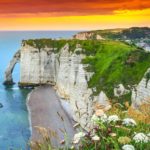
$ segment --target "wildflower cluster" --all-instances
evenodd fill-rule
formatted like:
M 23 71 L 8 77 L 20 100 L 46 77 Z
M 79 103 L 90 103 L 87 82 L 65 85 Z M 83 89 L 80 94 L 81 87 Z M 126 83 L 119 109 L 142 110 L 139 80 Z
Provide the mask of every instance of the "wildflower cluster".
M 81 132 L 77 133 L 74 137 L 74 143 L 79 145 L 79 149 L 89 150 L 92 149 L 96 150 L 103 149 L 111 149 L 130 150 L 135 150 L 140 148 L 141 150 L 149 148 L 150 140 L 149 126 L 146 126 L 145 129 L 146 132 L 148 131 L 148 133 L 146 133 L 142 132 L 145 130 L 141 128 L 145 126 L 136 123 L 135 119 L 129 118 L 120 119 L 117 115 L 112 115 L 108 116 L 104 113 L 98 116 L 94 114 L 91 119 L 91 123 L 93 124 L 93 127 L 91 131 L 87 133 Z M 140 129 L 142 129 L 141 133 Z

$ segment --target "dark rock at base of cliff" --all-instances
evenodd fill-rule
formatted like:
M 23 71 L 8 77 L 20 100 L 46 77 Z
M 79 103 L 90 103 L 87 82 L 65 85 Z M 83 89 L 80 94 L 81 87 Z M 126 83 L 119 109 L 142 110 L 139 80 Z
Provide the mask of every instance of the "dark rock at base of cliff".
M 8 86 L 14 85 L 16 83 L 12 81 L 6 81 L 2 83 L 5 85 Z
M 32 89 L 39 86 L 46 85 L 48 84 L 41 84 L 29 83 L 25 83 L 19 82 L 18 84 L 19 88 L 31 88 Z
M 0 108 L 4 107 L 3 106 L 2 102 L 1 104 L 0 102 Z

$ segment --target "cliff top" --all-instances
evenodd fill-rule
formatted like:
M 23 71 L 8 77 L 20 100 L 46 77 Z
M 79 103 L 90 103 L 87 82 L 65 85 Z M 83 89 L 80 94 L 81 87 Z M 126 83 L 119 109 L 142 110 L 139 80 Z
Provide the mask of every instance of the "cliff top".
M 87 64 L 89 65 L 85 69 L 90 72 L 93 72 L 94 74 L 88 83 L 90 88 L 96 88 L 96 93 L 95 91 L 96 96 L 100 91 L 105 91 L 108 96 L 111 97 L 113 92 L 113 88 L 119 84 L 122 83 L 127 89 L 129 85 L 133 85 L 138 84 L 144 75 L 146 71 L 150 66 L 149 61 L 150 63 L 150 53 L 145 52 L 143 49 L 138 48 L 134 45 L 128 44 L 124 42 L 108 40 L 75 40 L 77 39 L 69 40 L 63 40 L 41 39 L 35 39 L 31 40 L 32 39 L 25 41 L 26 44 L 39 48 L 50 47 L 57 48 L 57 49 L 56 53 L 60 51 L 63 46 L 67 43 L 69 44 L 69 51 L 74 52 L 74 49 L 75 51 L 77 44 L 81 46 L 82 50 L 78 52 L 76 50 L 76 54 L 83 54 L 86 56 L 82 61 L 82 63 Z
M 121 28 L 113 29 L 97 30 L 93 31 L 81 32 L 78 34 L 85 34 L 83 33 L 92 34 L 89 38 L 90 39 L 96 39 L 97 34 L 98 35 L 102 36 L 102 38 L 115 40 L 118 39 L 124 40 L 127 39 L 132 39 L 130 40 L 134 39 L 149 38 L 150 38 L 150 28 L 148 27 L 131 27 L 133 28 L 123 29 Z M 76 35 L 74 35 L 74 38 L 76 38 Z
M 57 40 L 42 38 L 44 39 L 33 39 L 23 40 L 22 43 L 23 46 L 28 45 L 30 45 L 31 46 L 39 49 L 48 47 L 49 48 L 56 48 L 54 47 L 59 48 L 61 48 L 66 42 L 66 40 Z
M 74 39 L 66 40 L 60 39 L 62 40 L 45 39 L 29 39 L 27 40 L 23 40 L 22 43 L 23 46 L 28 45 L 32 47 L 40 49 L 45 48 L 56 48 L 59 50 L 56 52 L 60 51 L 60 50 L 67 42 L 69 45 L 69 51 L 72 51 L 73 52 L 77 46 L 78 45 L 80 45 L 82 48 L 82 52 L 88 55 L 93 55 L 93 52 L 102 45 L 106 46 L 110 44 L 110 43 L 115 46 L 117 46 L 119 44 L 123 45 L 121 46 L 126 46 L 131 47 L 128 43 L 120 42 L 121 41 L 105 40 L 106 41 L 102 40 L 82 40 Z

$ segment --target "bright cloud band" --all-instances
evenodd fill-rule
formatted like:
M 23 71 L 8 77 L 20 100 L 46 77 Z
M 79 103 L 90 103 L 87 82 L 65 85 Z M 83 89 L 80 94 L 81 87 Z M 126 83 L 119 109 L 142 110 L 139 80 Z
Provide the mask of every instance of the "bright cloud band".
M 149 0 L 116 0 L 112 2 L 112 0 L 100 1 L 102 0 L 79 0 L 75 1 L 61 0 L 43 0 L 39 1 L 31 0 L 0 0 L 0 30 L 84 30 L 107 28 L 112 28 L 138 26 L 150 26 L 150 22 L 148 18 L 150 18 L 150 5 Z

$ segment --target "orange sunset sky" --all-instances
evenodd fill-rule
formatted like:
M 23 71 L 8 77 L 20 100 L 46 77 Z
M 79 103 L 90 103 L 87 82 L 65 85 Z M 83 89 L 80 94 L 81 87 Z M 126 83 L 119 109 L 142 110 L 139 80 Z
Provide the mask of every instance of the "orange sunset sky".
M 94 29 L 115 28 L 124 28 L 134 26 L 150 26 L 150 0 L 0 0 L 0 30 L 90 30 Z

